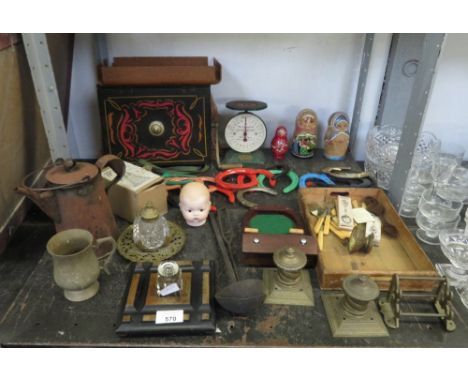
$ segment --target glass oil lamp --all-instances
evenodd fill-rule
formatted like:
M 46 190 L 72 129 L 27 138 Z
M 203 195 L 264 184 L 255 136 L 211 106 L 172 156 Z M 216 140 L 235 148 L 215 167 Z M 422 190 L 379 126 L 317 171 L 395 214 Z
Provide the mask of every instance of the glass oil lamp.
M 135 219 L 133 226 L 133 239 L 136 245 L 143 251 L 154 251 L 163 246 L 168 240 L 170 231 L 169 226 L 167 221 L 152 204 L 151 202 L 148 202 Z

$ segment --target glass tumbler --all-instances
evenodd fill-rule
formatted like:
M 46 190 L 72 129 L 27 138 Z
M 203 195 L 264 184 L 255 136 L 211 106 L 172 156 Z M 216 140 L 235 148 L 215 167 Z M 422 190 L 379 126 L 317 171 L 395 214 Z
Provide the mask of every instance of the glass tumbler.
M 460 212 L 463 205 L 461 202 L 447 200 L 438 196 L 431 188 L 423 193 L 419 202 L 419 209 L 416 218 L 416 223 L 419 228 L 416 232 L 416 236 L 422 241 L 429 244 L 435 245 L 439 244 L 439 232 L 443 230 L 456 228 L 460 220 Z
M 422 132 L 419 137 L 416 145 L 415 152 L 410 172 L 404 192 L 399 212 L 400 216 L 414 218 L 416 215 L 420 198 L 423 192 L 432 186 L 433 182 L 432 174 L 432 170 L 434 163 L 438 158 L 441 142 L 433 133 L 427 132 Z
M 448 181 L 456 167 L 460 166 L 465 154 L 465 148 L 457 143 L 450 143 L 444 142 L 441 146 L 437 161 L 435 161 L 432 172 L 433 174 L 434 182 L 436 185 Z
M 439 245 L 439 233 L 444 230 L 452 230 L 456 228 L 460 220 L 459 214 L 455 219 L 447 221 L 443 221 L 436 219 L 432 219 L 428 218 L 421 213 L 419 210 L 416 216 L 416 223 L 419 228 L 416 232 L 416 236 L 422 241 L 428 244 L 433 245 Z
M 389 124 L 387 125 L 380 125 L 372 127 L 368 133 L 366 143 L 366 150 L 365 169 L 369 174 L 372 179 L 376 182 L 378 186 L 384 189 L 388 189 L 390 184 L 390 180 L 398 151 L 400 139 L 402 131 L 401 126 Z
M 439 238 L 442 251 L 451 263 L 451 265 L 445 269 L 445 274 L 450 284 L 455 286 L 463 304 L 468 308 L 468 236 L 464 229 L 455 229 L 441 231 Z
M 438 183 L 436 186 L 436 191 L 437 195 L 444 199 L 452 201 L 463 202 L 468 196 L 468 169 L 458 166 L 453 171 L 449 179 L 442 183 Z
M 459 215 L 463 205 L 464 204 L 458 201 L 453 201 L 445 199 L 436 194 L 433 190 L 429 189 L 429 190 L 424 191 L 419 202 L 419 211 L 425 218 L 433 221 L 444 222 L 453 221 Z

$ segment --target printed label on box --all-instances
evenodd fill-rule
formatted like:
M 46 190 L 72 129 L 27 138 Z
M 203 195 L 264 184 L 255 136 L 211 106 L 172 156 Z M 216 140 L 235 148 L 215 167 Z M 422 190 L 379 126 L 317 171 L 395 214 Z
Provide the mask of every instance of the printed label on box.
M 125 161 L 125 173 L 121 180 L 117 184 L 123 187 L 132 191 L 136 192 L 162 180 L 160 176 L 133 164 Z M 102 177 L 108 181 L 112 181 L 116 176 L 116 174 L 110 167 L 106 167 L 102 172 Z

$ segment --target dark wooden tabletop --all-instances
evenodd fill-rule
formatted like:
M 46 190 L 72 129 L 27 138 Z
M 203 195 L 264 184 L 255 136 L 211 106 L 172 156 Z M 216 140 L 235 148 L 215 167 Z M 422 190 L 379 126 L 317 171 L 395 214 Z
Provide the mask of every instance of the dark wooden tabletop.
M 399 329 L 389 329 L 390 336 L 382 338 L 360 338 L 336 339 L 332 337 L 322 302 L 315 269 L 310 270 L 315 299 L 315 307 L 279 305 L 262 305 L 254 315 L 245 318 L 234 316 L 217 306 L 217 332 L 213 335 L 120 337 L 115 334 L 122 300 L 130 273 L 130 262 L 118 255 L 114 256 L 110 265 L 111 275 L 101 273 L 99 294 L 86 302 L 73 303 L 66 300 L 61 289 L 53 282 L 51 257 L 45 252 L 45 244 L 54 232 L 53 224 L 34 210 L 17 231 L 7 250 L 0 258 L 0 342 L 2 346 L 103 347 L 192 347 L 196 346 L 221 347 L 447 347 L 468 347 L 468 311 L 462 304 L 456 294 L 454 298 L 455 318 L 457 329 L 453 332 L 446 332 L 438 319 L 425 320 L 419 319 L 403 320 Z M 216 288 L 221 288 L 227 284 L 223 271 L 223 264 L 209 223 L 197 228 L 187 227 L 178 209 L 172 207 L 166 217 L 186 228 L 187 240 L 183 251 L 175 256 L 174 260 L 189 259 L 194 260 L 211 259 L 217 262 Z M 222 210 L 238 238 L 234 246 L 235 253 L 240 251 L 240 221 L 247 209 L 237 204 L 230 206 L 222 195 L 214 195 L 213 202 Z M 358 165 L 349 158 L 342 162 L 329 162 L 318 152 L 315 158 L 303 160 L 288 156 L 285 162 L 299 174 L 318 170 L 326 165 L 347 164 L 359 169 Z M 287 195 L 281 194 L 276 197 L 263 194 L 249 194 L 249 199 L 260 202 L 287 206 L 298 210 L 297 191 Z M 447 262 L 439 247 L 421 244 L 423 248 L 434 263 Z M 256 275 L 261 278 L 261 269 L 239 266 L 241 277 Z M 406 222 L 410 228 L 415 227 L 414 220 Z M 121 229 L 128 224 L 120 221 Z

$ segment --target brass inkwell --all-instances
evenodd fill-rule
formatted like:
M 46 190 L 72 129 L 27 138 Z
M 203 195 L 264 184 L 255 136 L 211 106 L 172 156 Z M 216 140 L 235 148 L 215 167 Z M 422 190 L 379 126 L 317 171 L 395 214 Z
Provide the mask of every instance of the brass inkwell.
M 274 252 L 273 261 L 278 269 L 265 269 L 263 273 L 263 279 L 264 291 L 266 295 L 265 304 L 280 304 L 293 305 L 314 306 L 314 297 L 309 274 L 304 268 L 307 262 L 307 256 L 295 247 L 285 247 Z
M 367 276 L 363 275 L 350 275 L 344 279 L 342 284 L 343 292 L 334 292 L 321 295 L 329 322 L 330 328 L 334 337 L 381 337 L 389 335 L 384 323 L 378 311 L 375 301 L 379 296 L 380 292 L 377 284 Z

